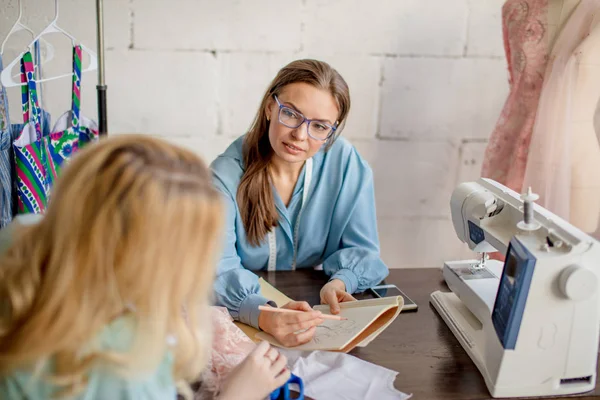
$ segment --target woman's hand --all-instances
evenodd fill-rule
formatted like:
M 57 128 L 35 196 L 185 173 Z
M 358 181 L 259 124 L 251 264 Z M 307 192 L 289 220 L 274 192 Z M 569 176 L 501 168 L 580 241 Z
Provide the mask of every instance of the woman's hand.
M 337 314 L 340 312 L 340 308 L 339 303 L 342 302 L 353 301 L 357 301 L 354 297 L 345 291 L 345 286 L 344 282 L 338 279 L 333 279 L 323 286 L 320 292 L 321 304 L 330 304 L 330 312 L 333 314 Z
M 292 301 L 281 307 L 287 309 L 306 311 L 302 313 L 283 313 L 277 312 L 261 311 L 259 315 L 259 328 L 275 337 L 282 345 L 288 347 L 294 347 L 308 342 L 313 338 L 317 325 L 323 323 L 322 315 L 320 311 L 315 311 L 305 302 L 298 302 Z
M 244 361 L 231 371 L 223 385 L 223 388 L 217 398 L 220 400 L 237 400 L 241 399 L 252 400 L 262 400 L 268 397 L 271 392 L 285 384 L 290 377 L 291 372 L 287 368 L 287 360 L 285 356 L 281 354 L 267 342 L 262 342 L 248 355 Z

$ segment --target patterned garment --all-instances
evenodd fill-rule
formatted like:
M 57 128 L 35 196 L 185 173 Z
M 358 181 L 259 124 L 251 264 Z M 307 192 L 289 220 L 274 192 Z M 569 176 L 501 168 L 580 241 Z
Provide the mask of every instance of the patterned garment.
M 22 123 L 15 124 L 11 124 L 11 133 L 10 150 L 8 153 L 10 154 L 12 189 L 12 216 L 14 217 L 19 214 L 18 211 L 17 175 L 15 159 L 14 147 L 13 143 L 19 136 L 26 124 Z M 46 137 L 50 135 L 51 121 L 51 114 L 42 109 L 41 114 L 41 124 L 42 136 Z
M 12 144 L 16 135 L 23 129 L 23 124 L 11 124 L 9 111 L 8 98 L 4 87 L 0 85 L 0 230 L 9 224 L 16 213 L 16 206 L 17 202 L 16 191 L 16 175 L 13 150 Z M 42 112 L 42 131 L 49 134 L 50 116 L 47 112 Z M 2 60 L 0 56 L 0 72 L 3 69 Z
M 208 364 L 200 378 L 201 386 L 194 396 L 194 400 L 205 400 L 212 399 L 215 393 L 218 393 L 223 387 L 224 382 L 232 370 L 243 361 L 246 357 L 255 347 L 255 343 L 240 329 L 233 322 L 233 320 L 226 308 L 222 307 L 211 307 L 211 311 L 213 334 L 213 339 L 210 358 Z
M 595 146 L 592 130 L 574 135 L 573 120 L 586 121 L 582 116 L 574 117 L 572 104 L 576 95 L 581 88 L 577 80 L 582 52 L 588 51 L 593 54 L 597 50 L 591 47 L 591 41 L 595 40 L 594 30 L 600 29 L 596 17 L 600 11 L 600 0 L 588 0 L 577 3 L 570 14 L 566 14 L 556 35 L 553 46 L 549 49 L 548 24 L 548 0 L 507 0 L 502 9 L 504 42 L 510 77 L 510 93 L 485 152 L 481 175 L 499 182 L 519 193 L 529 187 L 540 196 L 537 203 L 586 232 L 597 231 L 595 235 L 600 238 L 599 220 L 600 212 L 600 180 L 598 176 L 600 157 L 599 150 L 588 149 L 583 157 L 578 157 L 577 148 Z M 581 74 L 580 80 L 585 80 L 585 73 Z M 590 126 L 592 117 L 588 115 Z
M 42 213 L 47 205 L 51 184 L 56 176 L 56 172 L 51 162 L 49 155 L 48 147 L 41 130 L 40 121 L 41 110 L 38 102 L 34 66 L 31 53 L 27 51 L 21 61 L 21 81 L 26 84 L 22 86 L 23 119 L 25 124 L 22 131 L 13 143 L 17 178 L 17 203 L 18 213 Z
M 520 193 L 522 189 L 530 144 L 548 59 L 547 20 L 548 0 L 509 0 L 504 4 L 502 12 L 504 44 L 509 71 L 510 93 L 502 111 L 496 127 L 491 136 L 485 153 L 482 170 L 482 177 L 490 178 Z
M 75 46 L 73 50 L 73 80 L 72 109 L 60 117 L 52 133 L 48 135 L 42 132 L 40 126 L 40 109 L 38 103 L 36 85 L 32 57 L 28 51 L 22 58 L 22 82 L 27 84 L 22 87 L 23 118 L 26 123 L 18 138 L 14 141 L 15 161 L 17 173 L 17 195 L 18 213 L 43 213 L 46 207 L 50 196 L 51 188 L 64 163 L 69 159 L 71 155 L 86 144 L 98 139 L 98 130 L 95 123 L 80 116 L 81 52 L 81 46 Z M 31 116 L 29 109 L 31 104 Z
M 75 151 L 89 143 L 98 140 L 99 137 L 97 124 L 80 115 L 81 85 L 81 62 L 82 50 L 80 45 L 73 48 L 73 74 L 72 97 L 72 106 L 71 110 L 61 116 L 57 122 L 50 136 L 50 154 L 58 174 L 64 162 L 68 160 Z

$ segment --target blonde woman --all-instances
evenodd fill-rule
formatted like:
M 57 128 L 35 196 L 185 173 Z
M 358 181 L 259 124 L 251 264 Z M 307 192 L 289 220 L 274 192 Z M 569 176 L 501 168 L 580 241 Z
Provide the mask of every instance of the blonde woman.
M 205 365 L 211 345 L 209 303 L 214 274 L 214 263 L 221 236 L 223 212 L 219 196 L 212 186 L 208 170 L 202 161 L 192 153 L 149 137 L 130 135 L 103 141 L 84 150 L 74 158 L 57 183 L 47 213 L 40 222 L 15 230 L 12 243 L 0 260 L 0 399 L 48 399 L 52 398 L 87 399 L 176 399 L 176 383 L 189 382 L 197 378 Z M 284 358 L 265 344 L 257 348 L 231 376 L 219 398 L 223 400 L 246 398 L 260 399 L 289 379 Z M 182 392 L 189 395 L 188 385 L 181 384 Z

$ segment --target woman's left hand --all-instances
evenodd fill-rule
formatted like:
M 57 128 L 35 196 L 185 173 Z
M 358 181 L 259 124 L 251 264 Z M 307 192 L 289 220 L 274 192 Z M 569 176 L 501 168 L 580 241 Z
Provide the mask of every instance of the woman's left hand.
M 320 292 L 320 299 L 322 304 L 330 304 L 330 312 L 333 314 L 337 314 L 340 312 L 340 308 L 339 303 L 342 302 L 353 301 L 357 301 L 354 297 L 345 291 L 345 286 L 344 282 L 338 279 L 333 279 L 323 286 Z

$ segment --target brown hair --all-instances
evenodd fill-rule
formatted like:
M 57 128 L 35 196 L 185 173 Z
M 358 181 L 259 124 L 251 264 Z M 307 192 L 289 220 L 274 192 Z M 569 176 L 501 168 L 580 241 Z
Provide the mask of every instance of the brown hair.
M 268 102 L 274 95 L 278 95 L 286 85 L 297 83 L 306 83 L 320 89 L 328 90 L 336 101 L 339 111 L 335 135 L 329 138 L 325 146 L 326 151 L 330 148 L 343 129 L 350 107 L 350 97 L 348 85 L 339 73 L 328 64 L 322 61 L 306 59 L 293 61 L 280 70 L 269 86 L 263 98 L 254 121 L 244 140 L 243 149 L 243 160 L 246 167 L 237 191 L 237 199 L 248 242 L 255 246 L 259 245 L 272 227 L 277 226 L 279 217 L 274 201 L 268 167 L 272 154 L 272 149 L 268 135 L 269 124 L 266 113 Z
M 216 259 L 222 227 L 222 205 L 204 162 L 191 152 L 146 135 L 125 135 L 103 140 L 84 149 L 74 157 L 57 182 L 45 217 L 36 225 L 20 228 L 14 241 L 0 262 L 0 377 L 25 367 L 32 371 L 52 360 L 55 366 L 47 378 L 59 391 L 56 396 L 75 394 L 85 389 L 88 371 L 99 364 L 126 378 L 154 370 L 169 349 L 174 357 L 174 379 L 180 383 L 197 378 L 206 363 L 211 341 L 209 309 Z M 130 323 L 131 347 L 122 351 L 98 347 L 94 338 L 117 316 Z M 167 336 L 174 334 L 178 342 L 167 350 Z M 187 323 L 182 311 L 186 309 Z

